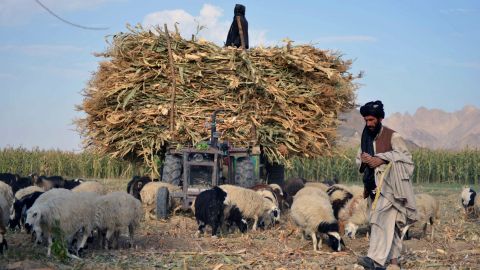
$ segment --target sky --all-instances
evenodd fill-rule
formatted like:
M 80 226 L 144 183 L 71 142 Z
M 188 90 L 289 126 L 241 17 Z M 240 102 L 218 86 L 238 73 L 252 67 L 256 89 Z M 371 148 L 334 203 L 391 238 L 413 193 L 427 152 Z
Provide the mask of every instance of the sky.
M 480 53 L 478 47 L 480 43 L 480 1 L 474 0 L 404 0 L 285 1 L 213 1 L 181 0 L 171 1 L 117 0 L 38 0 L 52 11 L 70 22 L 88 27 L 107 28 L 100 30 L 87 30 L 64 23 L 50 14 L 34 0 L 0 0 L 0 123 L 2 127 L 0 134 L 0 148 L 9 146 L 17 147 L 70 150 L 81 151 L 81 139 L 72 120 L 83 116 L 74 108 L 83 101 L 82 91 L 96 69 L 100 58 L 96 58 L 92 53 L 104 51 L 108 46 L 108 37 L 126 30 L 126 24 L 141 24 L 146 27 L 167 23 L 172 30 L 176 21 L 183 36 L 189 37 L 197 32 L 197 25 L 206 26 L 198 35 L 222 46 L 233 16 L 235 3 L 245 4 L 251 46 L 283 45 L 282 40 L 288 38 L 297 44 L 308 43 L 322 49 L 340 51 L 345 59 L 353 59 L 352 73 L 364 72 L 365 76 L 357 81 L 361 86 L 357 93 L 357 104 L 379 99 L 385 104 L 387 116 L 395 112 L 415 112 L 418 107 L 436 108 L 451 112 L 459 110 L 469 104 L 480 108 Z

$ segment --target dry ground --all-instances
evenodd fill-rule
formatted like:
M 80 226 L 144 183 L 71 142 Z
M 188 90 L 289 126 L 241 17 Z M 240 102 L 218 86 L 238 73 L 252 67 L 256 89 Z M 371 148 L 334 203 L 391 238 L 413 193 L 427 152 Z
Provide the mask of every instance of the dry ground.
M 7 233 L 10 249 L 0 260 L 0 269 L 181 269 L 363 269 L 355 264 L 356 256 L 365 254 L 369 243 L 363 234 L 355 240 L 344 239 L 348 248 L 345 252 L 333 253 L 325 244 L 320 252 L 313 252 L 311 242 L 301 240 L 292 224 L 284 212 L 282 223 L 273 229 L 248 233 L 243 235 L 237 233 L 223 236 L 216 239 L 207 235 L 201 238 L 195 238 L 196 224 L 190 213 L 182 213 L 170 218 L 167 222 L 159 221 L 144 222 L 136 234 L 134 247 L 107 251 L 92 247 L 86 251 L 81 261 L 73 260 L 61 262 L 54 258 L 45 258 L 46 247 L 34 247 L 25 233 Z M 440 202 L 442 219 L 437 227 L 434 241 L 430 242 L 427 238 L 404 241 L 403 269 L 480 269 L 480 223 L 474 220 L 464 221 L 459 200 L 460 186 L 444 185 L 416 186 L 417 192 L 427 192 L 435 196 Z M 125 190 L 126 180 L 100 180 L 111 190 Z

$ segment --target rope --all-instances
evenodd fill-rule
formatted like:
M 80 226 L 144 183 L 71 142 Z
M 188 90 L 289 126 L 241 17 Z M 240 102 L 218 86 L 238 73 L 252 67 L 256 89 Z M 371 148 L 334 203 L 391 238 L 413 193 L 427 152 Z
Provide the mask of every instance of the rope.
M 389 163 L 384 171 L 381 175 L 379 179 L 379 184 L 378 184 L 375 196 L 375 198 L 372 205 L 372 210 L 375 210 L 377 202 L 380 196 L 381 190 L 382 188 L 385 175 L 387 174 L 391 167 L 393 163 L 394 162 L 389 162 Z

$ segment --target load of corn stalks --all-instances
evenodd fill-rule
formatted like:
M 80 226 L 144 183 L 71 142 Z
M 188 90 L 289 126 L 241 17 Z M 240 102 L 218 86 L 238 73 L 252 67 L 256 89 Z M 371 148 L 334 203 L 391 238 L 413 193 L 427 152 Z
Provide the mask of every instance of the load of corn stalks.
M 356 77 L 349 72 L 351 61 L 343 61 L 338 53 L 321 50 L 309 45 L 292 46 L 290 42 L 283 47 L 253 48 L 246 51 L 236 48 L 222 48 L 210 42 L 184 39 L 178 33 L 170 34 L 159 27 L 149 30 L 137 27 L 128 27 L 129 31 L 113 36 L 108 49 L 96 56 L 104 57 L 84 91 L 84 102 L 78 108 L 86 113 L 86 117 L 77 122 L 86 146 L 113 157 L 142 161 L 153 167 L 166 147 L 192 146 L 209 139 L 210 131 L 207 124 L 214 110 L 221 109 L 217 129 L 221 135 L 220 140 L 225 140 L 235 147 L 262 146 L 265 154 L 271 162 L 288 164 L 288 158 L 293 156 L 312 157 L 331 154 L 336 134 L 339 113 L 352 108 L 354 104 L 356 85 L 353 81 Z M 168 45 L 172 46 L 169 61 Z

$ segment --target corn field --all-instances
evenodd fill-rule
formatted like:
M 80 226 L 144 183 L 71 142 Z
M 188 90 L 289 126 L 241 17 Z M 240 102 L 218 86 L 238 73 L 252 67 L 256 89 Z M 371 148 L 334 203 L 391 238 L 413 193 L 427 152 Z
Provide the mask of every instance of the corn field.
M 22 175 L 27 175 L 34 173 L 49 175 L 58 175 L 70 177 L 99 178 L 129 178 L 133 175 L 143 174 L 145 171 L 142 165 L 134 164 L 129 162 L 112 159 L 87 152 L 76 153 L 67 151 L 53 150 L 41 150 L 37 149 L 29 150 L 22 148 L 5 148 L 0 150 L 0 172 L 10 172 Z
M 22 148 L 5 148 L 0 150 L 0 172 L 10 172 L 25 175 L 36 173 L 48 175 L 59 175 L 71 177 L 98 178 L 129 178 L 135 175 L 141 175 L 148 173 L 148 169 L 142 165 L 105 157 L 88 152 L 77 153 L 57 150 L 41 150 L 37 149 L 29 150 Z M 480 184 L 480 150 L 470 150 L 456 151 L 419 149 L 412 152 L 415 165 L 415 169 L 413 179 L 414 183 L 422 184 L 427 183 L 435 183 Z M 292 161 L 292 167 L 286 170 L 287 177 L 303 177 L 309 180 L 337 179 L 342 182 L 360 182 L 362 177 L 358 172 L 355 162 L 356 149 L 346 149 L 338 152 L 335 156 L 312 159 L 301 159 L 297 158 Z
M 414 183 L 420 184 L 429 183 L 452 183 L 473 185 L 474 184 L 478 185 L 480 181 L 480 150 L 469 150 L 457 151 L 439 150 L 419 149 L 412 152 L 415 168 L 413 178 Z M 287 177 L 292 177 L 299 176 L 311 180 L 319 180 L 336 178 L 343 182 L 356 182 L 361 181 L 362 175 L 358 173 L 358 169 L 355 162 L 356 149 L 341 150 L 335 157 L 324 157 L 310 160 L 306 159 L 294 159 L 292 168 L 287 171 Z

